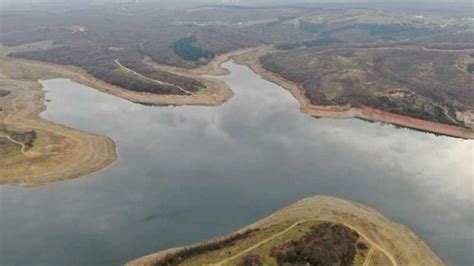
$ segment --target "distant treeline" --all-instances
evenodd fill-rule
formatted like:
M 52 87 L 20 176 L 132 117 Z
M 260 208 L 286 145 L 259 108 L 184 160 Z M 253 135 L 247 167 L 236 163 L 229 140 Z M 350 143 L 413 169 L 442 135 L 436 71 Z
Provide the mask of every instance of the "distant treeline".
M 342 43 L 342 41 L 332 38 L 328 37 L 324 37 L 319 39 L 309 41 L 290 43 L 277 45 L 276 47 L 279 49 L 286 50 L 302 47 L 310 47 L 327 46 L 338 43 Z
M 363 30 L 367 31 L 372 35 L 377 37 L 381 39 L 394 40 L 408 38 L 414 38 L 422 36 L 427 36 L 433 34 L 435 30 L 424 27 L 416 27 L 412 25 L 404 24 L 379 24 L 361 23 L 357 23 L 336 27 L 322 23 L 316 23 L 308 21 L 303 20 L 299 20 L 299 28 L 304 31 L 311 33 L 318 34 L 325 36 L 329 36 L 335 33 L 348 30 Z
M 434 30 L 426 28 L 416 27 L 411 25 L 399 24 L 386 24 L 388 25 L 380 24 L 351 24 L 353 25 L 348 25 L 334 29 L 323 31 L 323 35 L 329 35 L 338 32 L 346 30 L 364 30 L 368 31 L 372 35 L 374 35 L 382 39 L 392 39 L 415 38 L 421 36 L 426 36 L 434 33 Z

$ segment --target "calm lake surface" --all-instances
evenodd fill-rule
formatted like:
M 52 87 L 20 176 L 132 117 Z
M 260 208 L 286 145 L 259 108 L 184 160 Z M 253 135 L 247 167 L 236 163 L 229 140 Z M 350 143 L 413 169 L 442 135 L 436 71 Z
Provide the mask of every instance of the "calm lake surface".
M 223 78 L 235 91 L 235 96 L 219 107 L 151 107 L 132 103 L 97 91 L 65 79 L 55 79 L 42 82 L 47 92 L 47 110 L 40 115 L 44 118 L 79 129 L 110 136 L 117 144 L 119 160 L 111 166 L 95 174 L 38 188 L 0 186 L 0 264 L 115 265 L 166 248 L 188 244 L 233 231 L 302 198 L 319 194 L 324 194 L 361 202 L 377 209 L 391 219 L 408 226 L 427 242 L 450 265 L 473 265 L 474 233 L 473 142 L 352 119 L 347 120 L 319 119 L 300 113 L 297 101 L 285 90 L 260 78 L 247 68 L 229 62 L 224 65 L 233 73 Z

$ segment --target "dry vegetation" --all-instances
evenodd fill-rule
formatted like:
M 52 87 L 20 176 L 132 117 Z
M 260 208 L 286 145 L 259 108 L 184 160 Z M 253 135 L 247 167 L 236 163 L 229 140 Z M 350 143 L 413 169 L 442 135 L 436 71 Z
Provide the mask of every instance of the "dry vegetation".
M 350 228 L 340 224 L 334 224 L 327 222 L 312 226 L 307 234 L 300 238 L 283 243 L 281 245 L 273 247 L 270 256 L 276 258 L 277 262 L 282 265 L 288 264 L 300 264 L 321 265 L 352 265 L 356 256 L 357 248 L 357 241 L 359 237 L 358 233 Z M 360 247 L 364 250 L 368 248 L 360 241 Z
M 295 82 L 288 80 L 277 74 L 264 68 L 259 59 L 275 52 L 275 50 L 269 47 L 259 47 L 259 48 L 243 54 L 236 55 L 234 58 L 236 63 L 247 65 L 255 72 L 264 78 L 281 86 L 289 90 L 298 101 L 301 107 L 301 111 L 316 117 L 345 118 L 353 118 L 355 117 L 371 121 L 376 121 L 388 123 L 434 133 L 468 139 L 474 139 L 474 131 L 470 128 L 474 119 L 474 112 L 469 110 L 457 111 L 455 115 L 458 121 L 463 121 L 463 127 L 448 124 L 444 124 L 421 119 L 413 118 L 409 116 L 388 112 L 378 109 L 360 105 L 357 107 L 349 104 L 339 105 L 314 105 L 305 94 L 305 90 L 300 83 Z M 329 88 L 330 93 L 338 92 L 336 89 Z
M 301 6 L 297 5 L 266 7 L 220 6 L 207 6 L 203 8 L 187 7 L 175 10 L 163 8 L 160 4 L 146 3 L 125 3 L 113 5 L 89 6 L 80 10 L 73 10 L 49 14 L 42 10 L 7 13 L 0 17 L 3 33 L 0 37 L 0 43 L 8 46 L 12 46 L 41 41 L 54 41 L 55 47 L 38 51 L 19 51 L 9 56 L 25 58 L 65 65 L 74 65 L 82 68 L 89 74 L 110 84 L 132 91 L 171 95 L 183 95 L 183 89 L 194 92 L 205 88 L 206 84 L 194 79 L 174 73 L 150 68 L 144 60 L 177 67 L 195 68 L 206 64 L 216 56 L 240 49 L 267 44 L 275 44 L 283 48 L 288 49 L 304 46 L 325 46 L 335 44 L 390 44 L 396 42 L 421 42 L 428 46 L 435 38 L 438 45 L 462 47 L 472 46 L 472 33 L 465 30 L 472 26 L 459 19 L 439 18 L 439 13 L 431 14 L 429 19 L 415 19 L 413 14 L 408 12 L 398 13 L 377 10 L 340 7 L 327 9 L 316 6 Z M 163 82 L 156 82 L 122 70 L 115 62 L 121 60 L 124 65 L 145 76 Z
M 135 96 L 141 93 L 162 95 L 165 103 L 170 103 L 169 96 L 191 96 L 205 90 L 216 92 L 210 83 L 190 74 L 220 55 L 245 48 L 271 44 L 286 51 L 263 56 L 260 60 L 264 68 L 300 85 L 306 97 L 315 105 L 333 106 L 350 105 L 354 107 L 364 106 L 434 122 L 469 128 L 473 126 L 465 112 L 471 113 L 473 100 L 472 75 L 473 62 L 460 62 L 460 57 L 472 48 L 474 24 L 462 16 L 467 15 L 462 6 L 424 12 L 424 16 L 409 9 L 401 9 L 397 12 L 379 8 L 358 8 L 291 5 L 268 7 L 219 6 L 189 7 L 171 10 L 152 3 L 90 6 L 79 11 L 59 12 L 52 17 L 39 10 L 0 16 L 4 34 L 0 35 L 0 42 L 9 47 L 39 41 L 53 41 L 55 47 L 11 52 L 10 56 L 80 67 L 97 79 L 122 89 L 121 94 L 126 95 L 128 90 Z M 450 52 L 417 48 L 428 47 L 432 49 L 457 49 Z M 200 100 L 178 101 L 197 104 Z M 142 97 L 131 97 L 133 101 L 142 101 Z M 408 48 L 401 44 L 412 44 Z M 209 99 L 202 102 L 209 104 Z
M 206 88 L 206 83 L 181 75 L 151 68 L 143 60 L 151 60 L 157 63 L 187 68 L 194 68 L 208 63 L 214 56 L 242 48 L 254 46 L 265 43 L 303 39 L 312 37 L 302 31 L 297 31 L 290 25 L 283 24 L 284 18 L 274 23 L 257 24 L 241 27 L 229 24 L 219 25 L 211 24 L 201 25 L 185 22 L 189 17 L 187 11 L 174 12 L 163 8 L 156 4 L 144 3 L 140 6 L 124 4 L 120 6 L 108 5 L 97 8 L 90 7 L 82 10 L 55 14 L 48 20 L 41 11 L 24 14 L 17 14 L 10 16 L 0 16 L 2 27 L 1 43 L 7 46 L 14 46 L 34 42 L 52 40 L 56 47 L 34 51 L 22 51 L 11 53 L 10 56 L 66 65 L 72 65 L 80 67 L 96 78 L 116 86 L 133 91 L 167 95 L 183 95 L 183 89 L 194 92 Z M 226 19 L 239 19 L 252 9 L 220 8 L 222 12 L 230 12 L 235 15 Z M 116 64 L 117 60 L 137 72 L 162 82 L 156 82 L 124 71 Z M 198 11 L 190 13 L 199 18 L 217 19 L 217 16 L 206 17 Z M 286 13 L 282 10 L 272 13 L 276 15 Z M 258 16 L 266 11 L 262 10 L 254 15 Z M 128 15 L 133 13 L 133 19 Z
M 317 196 L 299 201 L 253 224 L 243 228 L 232 234 L 192 246 L 167 250 L 132 261 L 128 265 L 162 265 L 167 258 L 173 257 L 187 250 L 200 250 L 211 246 L 219 248 L 197 253 L 182 259 L 178 265 L 280 265 L 308 263 L 315 265 L 333 265 L 329 262 L 336 262 L 342 265 L 443 265 L 442 261 L 427 247 L 425 243 L 407 228 L 403 226 L 392 222 L 376 211 L 360 204 L 325 196 Z M 251 231 L 244 238 L 235 238 Z M 219 245 L 231 241 L 233 245 Z
M 446 52 L 426 50 L 416 47 L 392 47 L 390 48 L 362 48 L 354 49 L 344 48 L 323 50 L 314 48 L 306 49 L 300 49 L 288 52 L 272 53 L 261 57 L 260 61 L 265 69 L 275 73 L 288 80 L 301 85 L 305 95 L 314 105 L 329 106 L 334 105 L 367 106 L 389 112 L 441 123 L 469 127 L 456 117 L 456 111 L 474 110 L 474 86 L 472 82 L 472 76 L 458 68 L 457 63 L 467 53 L 462 51 L 457 52 Z

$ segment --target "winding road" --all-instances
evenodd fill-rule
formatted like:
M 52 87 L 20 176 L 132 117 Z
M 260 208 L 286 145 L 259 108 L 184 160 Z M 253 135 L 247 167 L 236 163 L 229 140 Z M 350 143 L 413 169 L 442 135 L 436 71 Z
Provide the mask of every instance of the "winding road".
M 21 153 L 24 155 L 26 155 L 26 145 L 22 142 L 18 141 L 14 139 L 10 136 L 6 134 L 0 134 L 0 137 L 5 138 L 6 138 L 12 142 L 21 146 Z M 15 98 L 12 102 L 12 104 L 13 110 L 4 118 L 3 123 L 6 124 L 8 123 L 13 114 L 17 113 L 18 111 L 17 106 L 17 102 L 18 98 Z
M 142 78 L 155 83 L 162 85 L 170 86 L 175 87 L 184 93 L 188 95 L 192 95 L 194 93 L 185 89 L 180 86 L 174 84 L 161 81 L 150 78 L 138 72 L 123 65 L 119 62 L 119 59 L 116 59 L 115 62 L 118 66 L 124 70 L 124 71 L 129 72 Z
M 12 142 L 17 144 L 21 146 L 21 153 L 25 155 L 26 155 L 26 148 L 27 148 L 25 144 L 12 138 L 8 135 L 0 135 L 0 137 L 6 138 Z

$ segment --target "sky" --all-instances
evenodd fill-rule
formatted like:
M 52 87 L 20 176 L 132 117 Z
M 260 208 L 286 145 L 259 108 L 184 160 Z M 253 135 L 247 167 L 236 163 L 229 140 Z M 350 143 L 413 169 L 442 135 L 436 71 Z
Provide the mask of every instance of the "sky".
M 404 1 L 394 0 L 336 0 L 187 0 L 190 2 L 198 2 L 221 3 L 273 3 L 281 3 L 310 2 L 314 3 L 323 2 L 389 2 L 393 3 L 400 2 L 424 2 L 428 3 L 453 2 L 469 2 L 469 0 L 406 0 Z M 92 3 L 115 2 L 132 2 L 136 1 L 141 2 L 170 2 L 170 0 L 0 0 L 0 3 L 48 3 L 52 2 L 75 3 Z
M 141 2 L 170 3 L 178 3 L 182 4 L 186 2 L 200 4 L 241 4 L 248 5 L 255 4 L 270 5 L 274 4 L 276 5 L 302 3 L 342 3 L 346 2 L 355 3 L 363 3 L 371 2 L 397 4 L 397 3 L 404 4 L 410 3 L 411 4 L 416 4 L 421 3 L 425 4 L 433 3 L 431 4 L 448 3 L 461 3 L 463 7 L 466 5 L 471 6 L 474 14 L 474 2 L 471 0 L 396 0 L 0 0 L 0 9 L 10 6 L 25 6 L 24 4 L 34 5 L 49 4 L 53 3 L 58 4 L 67 5 L 71 4 L 75 5 L 90 4 L 134 2 Z

